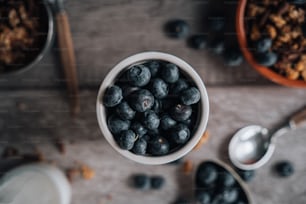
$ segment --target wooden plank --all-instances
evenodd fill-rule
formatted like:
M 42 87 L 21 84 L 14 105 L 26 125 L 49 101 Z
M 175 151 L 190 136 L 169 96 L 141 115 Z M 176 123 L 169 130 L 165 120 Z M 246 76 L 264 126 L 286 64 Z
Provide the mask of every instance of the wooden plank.
M 267 84 L 267 81 L 253 70 L 250 66 L 245 63 L 241 67 L 231 68 L 225 66 L 221 57 L 213 55 L 210 50 L 202 51 L 195 51 L 187 47 L 185 40 L 175 40 L 167 38 L 163 31 L 164 24 L 169 20 L 179 18 L 187 20 L 191 27 L 191 33 L 207 33 L 207 19 L 217 4 L 217 9 L 226 14 L 226 19 L 228 24 L 226 32 L 221 36 L 227 39 L 231 42 L 235 41 L 234 22 L 235 5 L 232 1 L 184 0 L 159 0 L 152 1 L 130 0 L 105 0 L 101 1 L 89 0 L 86 3 L 77 1 L 67 1 L 66 6 L 69 14 L 71 26 L 76 53 L 80 83 L 80 87 L 97 87 L 103 79 L 107 72 L 117 63 L 126 57 L 139 52 L 148 51 L 161 51 L 170 53 L 182 58 L 192 65 L 200 74 L 206 84 L 210 85 L 243 84 Z M 60 87 L 62 79 L 62 70 L 59 66 L 57 48 L 55 47 L 45 59 L 35 68 L 24 74 L 7 78 L 0 79 L 0 87 L 21 88 L 40 88 Z
M 158 166 L 145 166 L 126 160 L 115 152 L 108 144 L 101 134 L 96 121 L 95 109 L 96 91 L 81 91 L 81 99 L 82 111 L 79 118 L 74 120 L 70 118 L 68 105 L 64 94 L 54 91 L 7 91 L 0 93 L 0 128 L 1 136 L 0 147 L 3 148 L 9 144 L 15 145 L 24 151 L 31 151 L 36 145 L 42 150 L 48 159 L 56 160 L 59 166 L 64 169 L 74 166 L 76 161 L 85 163 L 95 169 L 96 177 L 90 181 L 77 180 L 72 184 L 73 190 L 73 204 L 105 204 L 109 203 L 120 204 L 132 203 L 165 204 L 170 203 L 179 195 L 192 196 L 193 175 L 186 176 L 182 174 L 180 167 L 168 165 Z M 221 87 L 208 89 L 211 108 L 208 129 L 211 133 L 209 141 L 198 151 L 188 154 L 187 158 L 192 160 L 196 164 L 207 159 L 220 159 L 228 163 L 227 150 L 227 144 L 233 133 L 238 129 L 246 125 L 253 124 L 263 125 L 268 128 L 272 128 L 286 117 L 306 104 L 306 92 L 302 90 L 277 87 L 265 87 L 259 86 L 250 88 L 240 87 Z M 248 185 L 252 196 L 257 203 L 289 203 L 302 204 L 306 202 L 305 191 L 306 168 L 305 164 L 306 150 L 305 128 L 290 133 L 278 139 L 276 151 L 271 161 L 257 172 L 255 179 Z M 163 191 L 152 191 L 140 192 L 129 187 L 128 179 L 131 174 L 140 172 L 151 175 L 160 174 L 166 177 L 167 183 Z M 294 163 L 296 172 L 291 178 L 279 179 L 271 170 L 274 162 L 287 159 Z M 66 144 L 67 152 L 65 156 L 59 154 L 52 142 L 57 137 L 63 138 Z

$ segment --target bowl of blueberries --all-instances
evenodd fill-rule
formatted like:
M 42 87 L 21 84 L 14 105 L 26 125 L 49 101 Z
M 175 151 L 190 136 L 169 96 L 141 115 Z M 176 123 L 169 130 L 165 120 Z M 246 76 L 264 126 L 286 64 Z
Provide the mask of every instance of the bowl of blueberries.
M 209 104 L 207 92 L 203 81 L 193 68 L 187 63 L 181 59 L 173 55 L 160 52 L 144 52 L 129 57 L 120 62 L 107 74 L 100 87 L 97 99 L 97 116 L 99 125 L 103 135 L 112 147 L 123 156 L 139 163 L 154 165 L 169 163 L 182 157 L 192 150 L 199 141 L 206 129 L 209 113 Z

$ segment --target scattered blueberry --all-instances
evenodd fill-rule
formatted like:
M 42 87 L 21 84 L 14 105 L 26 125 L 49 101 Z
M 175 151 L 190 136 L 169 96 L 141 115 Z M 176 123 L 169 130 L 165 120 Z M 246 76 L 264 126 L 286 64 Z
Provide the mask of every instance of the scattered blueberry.
M 132 179 L 133 185 L 136 189 L 145 190 L 149 189 L 150 187 L 150 177 L 144 174 L 136 174 L 132 176 Z
M 222 186 L 226 187 L 230 187 L 234 185 L 235 183 L 235 179 L 229 172 L 225 171 L 221 173 L 220 174 L 220 175 L 218 179 L 219 179 L 219 184 Z
M 209 28 L 212 32 L 213 31 L 217 32 L 223 30 L 225 26 L 225 21 L 224 16 L 212 16 L 214 17 L 210 17 L 208 22 L 209 26 Z
M 186 21 L 179 19 L 175 20 L 173 20 L 168 22 L 166 25 L 165 29 L 168 36 L 174 38 L 186 38 L 189 33 L 189 26 Z
M 243 60 L 243 56 L 240 50 L 238 49 L 226 49 L 224 53 L 224 56 L 225 64 L 229 66 L 238 66 L 242 64 Z
M 180 121 L 185 121 L 189 119 L 192 114 L 192 110 L 191 106 L 189 106 L 181 104 L 177 104 L 176 106 L 171 109 L 171 115 L 174 120 L 178 121 L 182 122 Z
M 272 39 L 267 37 L 261 39 L 256 42 L 255 43 L 255 48 L 256 52 L 260 53 L 264 53 L 268 51 L 269 51 L 270 47 L 271 49 L 272 43 Z
M 160 62 L 159 62 L 155 60 L 151 61 L 150 61 L 147 66 L 148 66 L 149 70 L 150 70 L 151 74 L 152 77 L 156 77 L 157 76 L 161 66 Z
M 218 171 L 215 165 L 208 163 L 204 162 L 202 163 L 201 163 L 197 170 L 196 175 L 196 179 L 197 187 L 206 187 L 214 183 L 217 179 L 218 175 Z
M 277 54 L 273 52 L 267 52 L 263 53 L 257 53 L 255 56 L 256 59 L 258 63 L 264 66 L 268 67 L 272 66 L 277 62 L 278 58 Z
M 217 38 L 213 40 L 212 40 L 210 44 L 209 43 L 209 47 L 214 54 L 218 54 L 219 55 L 223 53 L 225 49 L 225 47 L 224 40 L 222 39 Z
M 137 112 L 133 110 L 126 101 L 121 102 L 118 106 L 117 105 L 116 111 L 119 117 L 120 117 L 124 120 L 129 120 L 133 119 L 136 113 Z
M 135 154 L 139 155 L 143 155 L 146 154 L 147 145 L 147 141 L 145 139 L 141 138 L 139 139 L 135 142 L 132 150 Z
M 179 79 L 176 83 L 174 83 L 171 89 L 171 93 L 175 95 L 178 95 L 181 91 L 186 90 L 189 86 L 187 82 L 185 82 L 187 81 L 183 79 Z
M 294 168 L 291 162 L 287 161 L 284 161 L 280 162 L 275 165 L 275 169 L 278 174 L 283 177 L 287 177 L 291 176 L 294 172 Z
M 148 150 L 152 155 L 157 156 L 166 155 L 169 151 L 169 145 L 168 141 L 164 138 L 159 136 L 156 136 L 151 139 L 148 145 Z
M 208 191 L 202 190 L 197 190 L 196 193 L 196 199 L 199 204 L 210 204 L 211 202 L 211 197 L 210 193 L 206 192 Z
M 131 125 L 131 129 L 135 132 L 136 136 L 141 137 L 147 133 L 147 130 L 141 123 L 137 122 L 133 122 Z
M 118 141 L 120 147 L 125 150 L 131 150 L 133 148 L 136 138 L 136 137 L 135 133 L 131 130 L 125 130 L 121 132 L 119 136 Z
M 187 141 L 190 137 L 190 131 L 186 125 L 182 124 L 179 124 L 175 126 L 171 131 L 171 138 L 175 143 L 179 144 L 183 144 L 187 142 Z
M 165 83 L 162 79 L 158 78 L 152 80 L 151 89 L 152 94 L 156 97 L 154 98 L 161 99 L 167 96 L 168 94 L 169 89 L 167 83 Z
M 180 98 L 183 104 L 186 105 L 191 105 L 199 102 L 201 97 L 200 95 L 200 91 L 196 88 L 194 87 L 192 87 L 187 89 L 183 91 L 182 90 L 181 96 Z
M 161 118 L 160 123 L 161 127 L 163 130 L 167 130 L 175 126 L 176 125 L 176 121 L 169 116 L 168 114 L 164 114 Z
M 152 189 L 160 189 L 164 186 L 165 182 L 165 181 L 164 177 L 160 176 L 152 176 L 151 179 L 151 185 Z
M 143 119 L 143 123 L 147 129 L 152 130 L 154 130 L 158 128 L 160 124 L 160 120 L 158 116 L 154 111 L 150 110 L 149 110 L 145 112 L 144 115 Z
M 108 127 L 111 132 L 115 134 L 117 134 L 121 132 L 121 131 L 128 130 L 130 126 L 130 121 L 126 120 L 122 120 L 122 119 L 114 115 L 111 115 L 108 119 Z
M 180 75 L 179 74 L 179 70 L 178 68 L 175 64 L 169 63 L 164 67 L 163 67 L 161 71 L 161 75 L 164 80 L 165 81 L 169 83 L 174 83 L 178 80 Z
M 202 35 L 193 35 L 195 36 L 191 36 L 189 40 L 189 42 L 188 42 L 190 47 L 198 50 L 203 49 L 205 49 L 207 45 L 207 41 L 206 36 Z
M 151 73 L 148 67 L 147 67 L 143 65 L 136 65 L 127 70 L 126 75 L 127 80 L 134 86 L 142 87 L 143 86 L 147 85 L 150 81 L 151 77 Z
M 253 170 L 245 170 L 237 169 L 237 172 L 240 176 L 245 182 L 249 182 L 253 179 L 255 175 L 255 171 Z
M 140 90 L 133 92 L 129 98 L 130 102 L 131 105 L 133 109 L 139 112 L 144 112 L 148 110 L 153 106 L 154 102 L 154 97 L 151 93 L 151 92 L 145 89 L 140 89 Z
M 123 98 L 122 93 L 122 92 L 121 88 L 115 85 L 108 87 L 105 92 L 103 99 L 103 104 L 107 107 L 113 107 L 119 104 Z

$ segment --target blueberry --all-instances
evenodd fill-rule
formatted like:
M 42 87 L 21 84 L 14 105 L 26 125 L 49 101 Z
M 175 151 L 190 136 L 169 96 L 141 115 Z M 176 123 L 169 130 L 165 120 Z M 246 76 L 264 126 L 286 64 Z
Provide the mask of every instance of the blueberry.
M 155 60 L 151 61 L 147 64 L 147 65 L 151 73 L 152 78 L 153 77 L 156 77 L 157 76 L 161 66 L 160 62 L 159 62 Z
M 201 97 L 200 95 L 200 91 L 196 88 L 194 87 L 192 87 L 187 89 L 183 91 L 182 90 L 181 96 L 180 98 L 183 104 L 186 105 L 190 105 L 195 104 L 199 102 Z
M 224 187 L 230 187 L 234 185 L 235 183 L 235 179 L 229 172 L 225 171 L 221 173 L 219 177 L 219 184 Z
M 121 102 L 118 106 L 117 105 L 116 111 L 119 117 L 120 117 L 124 120 L 130 120 L 134 118 L 136 113 L 129 105 L 126 101 Z
M 131 125 L 131 130 L 133 130 L 135 132 L 136 136 L 140 137 L 144 136 L 147 132 L 147 129 L 139 122 L 133 122 Z
M 225 49 L 224 39 L 223 41 L 223 39 L 215 38 L 217 39 L 213 39 L 209 45 L 209 47 L 214 54 L 218 54 L 219 55 L 223 53 Z
M 149 110 L 145 112 L 143 116 L 144 116 L 143 119 L 143 123 L 147 129 L 153 130 L 158 128 L 160 124 L 160 120 L 158 116 L 154 111 L 150 110 Z
M 147 135 L 152 136 L 150 137 L 155 137 L 160 135 L 160 133 L 159 129 L 154 129 L 150 130 L 149 128 Z
M 161 127 L 163 130 L 167 130 L 175 126 L 176 125 L 176 121 L 169 116 L 168 114 L 164 114 L 161 118 L 160 123 Z
M 165 181 L 164 177 L 160 176 L 152 176 L 151 179 L 151 187 L 154 189 L 160 189 L 164 186 L 165 182 Z
M 154 97 L 151 93 L 151 92 L 145 89 L 141 89 L 131 94 L 131 96 L 129 98 L 130 103 L 133 109 L 139 112 L 144 112 L 147 110 L 151 109 L 154 103 Z
M 217 31 L 215 32 L 223 30 L 225 26 L 225 21 L 224 16 L 212 16 L 214 17 L 210 17 L 209 20 L 208 25 L 209 23 L 209 29 L 212 31 Z
M 280 162 L 275 165 L 275 169 L 278 174 L 283 177 L 287 177 L 291 176 L 294 172 L 294 168 L 291 162 L 287 161 L 284 161 Z
M 173 204 L 191 204 L 192 202 L 186 198 L 181 197 L 177 199 Z
M 148 152 L 155 156 L 157 156 L 166 155 L 169 151 L 169 145 L 168 141 L 164 138 L 159 136 L 156 136 L 150 139 L 148 146 Z
M 174 38 L 186 38 L 189 33 L 189 26 L 186 21 L 179 19 L 175 20 L 173 20 L 168 22 L 166 25 L 165 29 L 168 36 Z
M 179 71 L 178 67 L 175 64 L 169 63 L 164 67 L 161 71 L 161 75 L 164 80 L 165 81 L 169 83 L 175 83 L 179 78 Z
M 117 134 L 121 132 L 121 131 L 128 130 L 130 126 L 130 121 L 126 120 L 123 120 L 118 117 L 114 115 L 111 115 L 108 119 L 108 127 L 111 132 L 115 134 Z
M 196 175 L 196 181 L 197 187 L 206 187 L 212 184 L 217 180 L 218 174 L 217 167 L 216 169 L 215 165 L 208 163 L 205 162 L 201 163 L 197 170 Z
M 135 154 L 140 155 L 145 155 L 146 153 L 147 145 L 147 141 L 145 139 L 141 138 L 139 139 L 135 142 L 132 150 Z
M 131 150 L 133 148 L 136 138 L 136 137 L 135 133 L 131 130 L 125 130 L 121 132 L 118 139 L 118 143 L 120 147 L 121 148 L 125 150 Z
M 140 88 L 139 87 L 124 85 L 126 86 L 122 86 L 122 89 L 123 97 L 127 97 L 132 93 L 139 90 Z
M 175 126 L 171 131 L 171 138 L 175 143 L 179 144 L 183 144 L 187 142 L 187 141 L 190 137 L 190 131 L 186 125 L 182 124 L 179 124 Z
M 243 56 L 240 50 L 235 48 L 233 49 L 226 49 L 224 53 L 224 56 L 225 64 L 229 66 L 238 66 L 242 64 L 243 60 Z
M 239 193 L 237 189 L 235 188 L 223 188 L 225 189 L 221 189 L 221 191 L 218 196 L 219 197 L 221 201 L 228 203 L 232 203 L 236 201 L 238 199 Z
M 196 193 L 196 199 L 199 204 L 210 204 L 211 198 L 210 192 L 209 194 L 207 191 L 201 190 L 197 190 Z
M 152 79 L 151 90 L 152 94 L 156 97 L 154 98 L 161 99 L 167 96 L 168 95 L 168 91 L 169 91 L 167 83 L 165 83 L 162 79 L 158 78 L 157 78 L 153 80 Z
M 256 59 L 258 63 L 264 66 L 268 67 L 272 66 L 276 63 L 278 59 L 278 55 L 276 53 L 272 52 L 266 52 L 264 53 L 257 53 L 255 56 Z
M 132 179 L 133 185 L 136 189 L 145 190 L 149 189 L 150 187 L 150 177 L 144 174 L 136 174 L 132 176 Z
M 127 70 L 126 75 L 127 80 L 134 86 L 135 86 L 141 87 L 147 85 L 150 81 L 151 77 L 151 73 L 148 67 L 147 67 L 143 65 L 136 65 Z
M 141 137 L 143 139 L 148 143 L 150 141 L 151 137 L 149 134 L 147 134 Z
M 253 179 L 255 175 L 255 171 L 253 170 L 245 170 L 237 169 L 237 172 L 240 176 L 245 182 L 249 182 Z
M 185 121 L 189 119 L 192 114 L 192 110 L 191 106 L 189 106 L 181 104 L 177 104 L 176 106 L 171 109 L 171 115 L 174 120 L 182 122 L 183 121 Z
M 272 39 L 267 37 L 260 39 L 257 41 L 256 40 L 254 47 L 255 45 L 255 48 L 256 52 L 260 53 L 264 53 L 268 51 L 269 51 L 270 47 L 271 49 L 272 43 Z
M 113 107 L 119 104 L 123 98 L 122 93 L 122 91 L 120 87 L 115 85 L 107 88 L 104 94 L 103 99 L 103 104 L 107 107 Z
M 150 109 L 157 113 L 160 113 L 162 110 L 162 102 L 160 100 L 156 99 L 154 101 L 153 107 Z
M 171 88 L 171 93 L 175 95 L 178 95 L 181 91 L 186 90 L 189 86 L 187 82 L 185 82 L 187 81 L 183 79 L 179 79 L 176 83 L 175 82 Z
M 189 40 L 189 45 L 190 47 L 198 50 L 203 49 L 205 49 L 207 45 L 207 41 L 206 36 L 202 35 L 193 35 L 195 36 L 191 36 Z

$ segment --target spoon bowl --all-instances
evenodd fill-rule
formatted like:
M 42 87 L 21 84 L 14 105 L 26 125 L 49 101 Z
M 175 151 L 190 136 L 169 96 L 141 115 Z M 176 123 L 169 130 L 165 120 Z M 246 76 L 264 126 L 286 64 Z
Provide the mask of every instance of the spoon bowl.
M 230 159 L 234 165 L 241 169 L 247 170 L 251 170 L 256 169 L 260 167 L 267 162 L 274 152 L 275 146 L 271 143 L 269 134 L 267 129 L 257 125 L 252 125 L 243 128 L 238 131 L 233 137 L 229 145 L 229 153 Z

